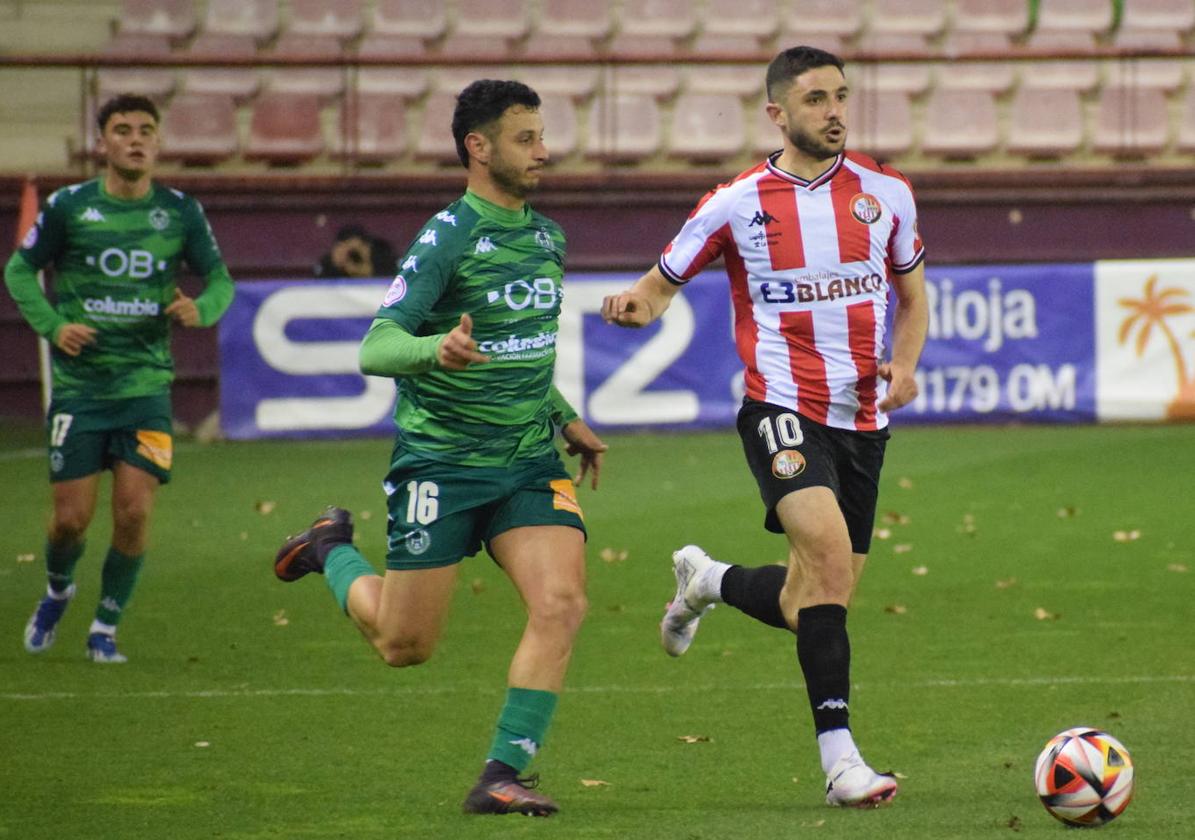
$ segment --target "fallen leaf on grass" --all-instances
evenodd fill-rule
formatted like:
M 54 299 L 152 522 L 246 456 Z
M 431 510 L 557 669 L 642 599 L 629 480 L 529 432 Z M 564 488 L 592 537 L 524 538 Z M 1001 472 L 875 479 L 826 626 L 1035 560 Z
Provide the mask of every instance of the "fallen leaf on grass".
M 901 780 L 905 780 L 909 777 L 905 774 L 900 772 L 894 772 L 892 774 L 894 778 Z
M 898 486 L 902 489 L 912 489 L 914 485 L 912 480 L 906 477 L 901 477 L 898 481 Z
M 206 741 L 198 741 L 193 745 L 198 748 L 205 748 L 210 746 L 210 742 Z
M 268 515 L 274 511 L 276 507 L 276 502 L 271 500 L 259 500 L 255 502 L 254 507 L 255 511 L 264 516 Z
M 912 521 L 909 516 L 893 511 L 889 511 L 882 514 L 881 521 L 887 524 L 893 524 L 906 525 Z
M 1035 619 L 1042 621 L 1059 619 L 1061 615 L 1057 613 L 1053 613 L 1043 608 L 1039 607 L 1035 609 L 1034 614 Z
M 1113 533 L 1113 537 L 1114 541 L 1124 543 L 1138 540 L 1141 536 L 1141 532 L 1135 529 L 1130 531 L 1118 530 Z
M 913 548 L 912 544 L 905 543 L 903 544 L 897 544 L 893 546 L 893 553 L 897 554 L 901 554 L 910 552 Z
M 289 624 L 289 619 L 286 615 L 286 611 L 283 609 L 277 611 L 273 616 L 273 622 L 275 626 L 285 626 Z
M 372 512 L 368 510 L 363 510 L 358 515 L 359 520 L 368 521 L 372 519 Z
M 685 735 L 681 736 L 677 736 L 677 740 L 686 744 L 707 743 L 713 742 L 711 736 Z
M 1018 581 L 1014 576 L 1009 578 L 996 581 L 995 585 L 997 589 L 1007 589 L 1016 585 Z
M 479 594 L 486 590 L 485 584 L 482 578 L 476 577 L 470 581 L 470 589 L 473 594 Z
M 35 555 L 31 553 L 27 553 L 25 554 L 18 554 L 16 557 L 16 563 L 30 563 L 34 561 Z
M 897 615 L 902 615 L 907 613 L 907 607 L 901 604 L 892 604 L 884 607 L 884 612 Z
M 1006 824 L 1008 828 L 1015 832 L 1020 832 L 1022 828 L 1022 823 L 1019 817 L 1015 816 L 1010 817 Z
M 580 781 L 581 785 L 588 788 L 595 787 L 611 786 L 609 782 L 603 780 L 591 779 L 581 779 Z
M 1179 573 L 1184 573 L 1189 571 L 1188 567 L 1184 564 L 1180 563 L 1171 563 L 1173 564 L 1168 564 L 1167 569 L 1169 571 Z
M 975 534 L 977 531 L 974 514 L 968 513 L 963 516 L 961 525 L 956 529 L 959 533 L 968 534 Z
M 1058 509 L 1056 512 L 1057 518 L 1073 518 L 1078 515 L 1079 509 L 1074 506 L 1065 506 Z
M 612 563 L 625 561 L 629 555 L 628 550 L 624 549 L 618 550 L 609 547 L 601 549 L 599 556 L 602 561 L 608 563 Z
M 892 534 L 891 530 L 887 528 L 879 528 L 874 532 L 874 536 L 878 539 L 882 540 L 886 540 L 890 538 Z
M 923 565 L 921 566 L 915 567 L 912 569 L 912 573 L 917 576 L 924 576 L 928 574 L 928 567 Z
M 825 819 L 820 819 L 813 822 L 802 823 L 801 826 L 804 828 L 819 828 L 825 825 L 826 821 Z
M 247 541 L 249 537 L 248 532 L 243 531 L 239 533 L 239 539 L 242 541 Z

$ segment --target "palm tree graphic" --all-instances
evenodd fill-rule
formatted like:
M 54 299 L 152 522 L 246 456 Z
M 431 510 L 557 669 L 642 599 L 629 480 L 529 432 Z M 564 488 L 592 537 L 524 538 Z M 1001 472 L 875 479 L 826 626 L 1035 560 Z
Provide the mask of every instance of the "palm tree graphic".
M 1141 357 L 1156 329 L 1165 339 L 1175 362 L 1178 384 L 1176 399 L 1167 408 L 1167 417 L 1171 419 L 1195 419 L 1195 379 L 1188 379 L 1187 368 L 1179 338 L 1166 319 L 1195 312 L 1195 307 L 1181 299 L 1190 296 L 1186 289 L 1174 287 L 1157 289 L 1157 274 L 1150 276 L 1146 282 L 1140 299 L 1120 298 L 1117 303 L 1131 312 L 1121 324 L 1118 334 L 1119 344 L 1125 345 L 1134 329 L 1138 330 L 1135 345 L 1136 356 Z

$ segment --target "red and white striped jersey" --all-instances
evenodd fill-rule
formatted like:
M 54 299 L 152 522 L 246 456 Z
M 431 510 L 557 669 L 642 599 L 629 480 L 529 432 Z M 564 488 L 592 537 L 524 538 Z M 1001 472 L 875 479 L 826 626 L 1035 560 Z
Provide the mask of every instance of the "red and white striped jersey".
M 874 430 L 887 426 L 887 416 L 876 408 L 885 388 L 876 371 L 882 350 L 891 275 L 911 272 L 925 256 L 917 230 L 915 201 L 910 184 L 900 173 L 856 152 L 845 152 L 816 180 L 807 181 L 775 167 L 776 155 L 706 194 L 658 261 L 661 272 L 673 283 L 684 284 L 720 255 L 724 258 L 732 294 L 737 349 L 746 368 L 745 383 L 747 397 L 791 408 L 816 422 L 843 429 Z

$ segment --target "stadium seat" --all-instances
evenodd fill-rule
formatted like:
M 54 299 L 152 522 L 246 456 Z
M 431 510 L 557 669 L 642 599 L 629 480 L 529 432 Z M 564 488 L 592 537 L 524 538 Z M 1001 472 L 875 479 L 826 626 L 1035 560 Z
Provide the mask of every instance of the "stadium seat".
M 685 66 L 686 90 L 703 93 L 732 94 L 745 99 L 755 97 L 763 93 L 765 88 L 765 73 L 762 67 L 751 65 L 731 65 L 701 64 Z
M 877 91 L 893 91 L 909 94 L 919 94 L 928 89 L 931 81 L 931 69 L 929 64 L 912 62 L 865 62 L 856 61 L 847 67 L 848 79 L 852 79 L 852 84 L 858 84 Z M 925 40 L 919 35 L 878 33 L 863 35 L 858 42 L 858 49 L 863 52 L 886 53 L 899 53 L 917 55 L 925 54 L 927 48 Z
M 439 48 L 441 57 L 448 61 L 458 57 L 483 57 L 488 60 L 503 61 L 513 54 L 516 43 L 526 36 L 530 26 L 525 0 L 458 0 L 454 26 Z
M 697 163 L 717 163 L 735 157 L 743 151 L 746 141 L 745 123 L 742 100 L 738 95 L 727 93 L 689 93 L 679 95 L 674 104 L 669 135 L 668 156 Z
M 540 113 L 544 123 L 544 139 L 552 161 L 558 163 L 573 154 L 578 148 L 580 134 L 576 107 L 571 96 L 552 93 L 541 93 Z
M 1182 36 L 1191 32 L 1195 27 L 1195 5 L 1187 0 L 1123 0 L 1123 9 L 1120 27 L 1124 29 L 1138 29 L 1170 31 Z
M 208 32 L 231 34 L 249 35 L 260 45 L 277 35 L 279 25 L 278 0 L 208 0 L 203 29 Z
M 448 36 L 440 43 L 438 50 L 439 58 L 449 64 L 456 63 L 456 59 L 480 59 L 497 63 L 506 63 L 514 59 L 514 45 L 509 39 L 482 35 L 476 35 L 456 33 Z
M 256 67 L 247 66 L 232 68 L 187 68 L 184 77 L 184 90 L 188 93 L 230 96 L 238 102 L 244 102 L 256 95 L 261 85 L 261 78 Z M 255 42 L 251 35 L 202 32 L 195 39 L 188 50 L 189 55 L 198 58 L 229 59 L 251 59 L 258 53 Z
M 236 155 L 239 145 L 237 132 L 236 107 L 231 96 L 183 93 L 173 99 L 162 123 L 162 160 L 179 161 L 189 164 L 213 165 L 230 159 Z
M 1112 27 L 1114 20 L 1114 4 L 1110 2 L 1093 2 L 1093 0 L 1039 0 L 1039 9 L 1036 27 L 1038 31 L 1057 31 L 1082 32 L 1094 36 L 1106 34 Z
M 1127 58 L 1108 65 L 1106 76 L 1107 83 L 1129 86 L 1151 87 L 1173 92 L 1182 86 L 1184 74 L 1182 59 L 1152 58 Z M 1116 49 L 1141 52 L 1168 50 L 1177 52 L 1182 50 L 1182 37 L 1177 30 L 1147 29 L 1132 29 L 1121 27 L 1115 34 L 1112 45 Z
M 341 101 L 337 116 L 337 130 L 328 141 L 329 155 L 335 159 L 372 164 L 384 164 L 401 156 L 406 149 L 406 111 L 404 98 L 393 94 L 363 93 L 349 93 Z
M 748 115 L 746 121 L 750 134 L 749 149 L 752 156 L 757 159 L 753 163 L 763 159 L 767 155 L 780 149 L 783 143 L 780 133 L 780 129 L 772 122 L 762 104 L 748 106 Z
M 124 93 L 142 95 L 159 102 L 168 98 L 175 88 L 175 70 L 169 67 L 152 67 L 109 68 L 100 70 L 97 75 L 98 93 L 101 99 Z M 151 35 L 118 33 L 101 49 L 103 55 L 126 58 L 165 58 L 171 55 L 170 41 L 165 35 Z
M 550 36 L 539 32 L 532 32 L 523 45 L 519 54 L 519 58 L 532 58 L 544 60 L 562 59 L 566 60 L 587 59 L 592 60 L 598 57 L 598 48 L 593 39 L 587 37 L 563 35 Z
M 613 29 L 612 0 L 542 0 L 541 10 L 535 19 L 534 35 L 552 38 L 577 38 L 599 41 L 607 37 Z
M 957 33 L 968 32 L 996 33 L 1008 37 L 1018 37 L 1028 30 L 1030 23 L 1030 3 L 1026 0 L 954 0 L 954 12 L 950 24 L 950 30 Z
M 1177 149 L 1182 152 L 1190 153 L 1195 152 L 1195 86 L 1188 86 L 1182 100 L 1180 120 L 1177 135 Z
M 683 42 L 695 33 L 697 22 L 695 5 L 687 0 L 624 0 L 619 17 L 619 29 L 608 44 L 608 52 L 615 57 L 651 54 L 666 54 L 678 50 Z
M 652 96 L 620 93 L 598 96 L 590 112 L 585 153 L 587 157 L 611 163 L 633 163 L 653 156 L 660 150 L 662 119 L 655 100 Z
M 863 87 L 852 94 L 848 140 L 848 147 L 859 150 L 880 160 L 885 160 L 905 154 L 912 149 L 914 141 L 912 110 L 909 97 L 901 91 L 885 91 Z
M 594 94 L 600 83 L 601 69 L 595 66 L 548 65 L 522 66 L 513 73 L 514 77 L 534 88 L 542 96 L 550 94 L 567 96 L 578 102 L 586 100 Z
M 270 69 L 268 88 L 274 92 L 299 95 L 314 95 L 325 101 L 331 100 L 342 93 L 345 87 L 346 68 L 334 66 L 314 67 L 283 65 Z M 334 59 L 342 54 L 341 42 L 333 36 L 300 35 L 287 32 L 278 37 L 270 56 L 296 59 Z
M 862 0 L 791 0 L 786 12 L 782 13 L 782 25 L 780 49 L 801 44 L 815 45 L 808 39 L 821 35 L 829 35 L 843 41 L 853 38 L 861 30 L 864 21 Z
M 502 65 L 466 65 L 455 67 L 442 67 L 437 70 L 433 87 L 434 91 L 448 94 L 454 97 L 468 85 L 479 79 L 507 79 L 512 77 L 511 67 Z
M 935 89 L 929 96 L 921 123 L 921 150 L 924 154 L 948 158 L 973 158 L 994 151 L 1000 141 L 996 101 L 992 94 L 985 90 L 965 89 Z
M 446 5 L 442 0 L 375 0 L 373 8 L 370 31 L 376 34 L 408 36 L 417 37 L 425 41 L 432 41 L 443 35 L 447 28 L 447 18 Z
M 119 31 L 123 33 L 164 36 L 176 43 L 184 41 L 194 33 L 197 23 L 194 6 L 194 0 L 122 0 L 119 15 Z
M 781 6 L 779 0 L 708 0 L 701 14 L 701 31 L 694 45 L 694 52 L 702 54 L 713 51 L 730 52 L 727 47 L 730 43 L 741 42 L 750 49 L 745 51 L 756 51 L 770 45 L 780 28 Z M 722 41 L 722 47 L 716 47 L 719 39 L 734 39 L 734 41 Z
M 1012 62 L 993 60 L 989 61 L 952 61 L 936 65 L 935 86 L 940 88 L 982 90 L 991 93 L 1004 93 L 1012 88 L 1017 77 Z M 944 38 L 940 49 L 942 54 L 951 58 L 979 55 L 996 55 L 1009 50 L 1009 40 L 1007 36 L 998 32 L 975 31 L 971 32 L 950 32 Z
M 1097 113 L 1092 134 L 1092 144 L 1095 151 L 1119 157 L 1140 157 L 1161 152 L 1166 147 L 1169 133 L 1167 101 L 1163 92 L 1155 88 L 1131 88 L 1116 86 L 1106 86 L 1101 89 Z
M 393 67 L 375 66 L 360 66 L 357 75 L 357 89 L 364 93 L 388 93 L 411 99 L 421 96 L 428 88 L 427 72 L 421 67 L 397 66 Z M 365 58 L 389 59 L 412 56 L 421 56 L 426 54 L 423 41 L 413 36 L 402 36 L 378 34 L 368 34 L 360 40 L 356 55 Z
M 249 132 L 243 155 L 246 160 L 263 162 L 273 165 L 292 165 L 307 162 L 317 157 L 324 151 L 319 102 L 315 96 L 272 92 L 265 92 L 253 103 Z
M 1077 59 L 1051 59 L 1024 63 L 1020 67 L 1019 78 L 1021 87 L 1064 89 L 1085 92 L 1093 90 L 1099 82 L 1099 68 L 1096 61 Z M 1054 30 L 1050 31 L 1038 31 L 1031 35 L 1026 45 L 1029 50 L 1049 52 L 1083 52 L 1094 51 L 1094 42 L 1092 34 L 1087 32 Z
M 651 96 L 659 100 L 665 100 L 675 95 L 680 85 L 680 74 L 676 66 L 662 65 L 615 65 L 609 68 L 606 80 L 606 91 L 623 94 Z
M 1076 90 L 1052 88 L 1040 89 L 1022 87 L 1014 95 L 1010 108 L 1007 147 L 1008 152 L 1028 157 L 1056 158 L 1072 153 L 1080 148 L 1084 139 L 1084 126 L 1081 102 Z
M 459 159 L 451 130 L 451 123 L 454 110 L 456 97 L 455 93 L 444 90 L 436 90 L 428 96 L 423 107 L 421 120 L 414 149 L 416 159 L 444 164 L 455 164 L 459 166 Z
M 297 35 L 332 36 L 343 42 L 355 39 L 363 31 L 363 0 L 290 0 L 290 19 L 288 31 Z
M 931 38 L 942 32 L 946 24 L 947 16 L 947 0 L 872 0 L 868 22 L 868 32 L 873 33 L 888 33 L 914 35 L 924 38 Z

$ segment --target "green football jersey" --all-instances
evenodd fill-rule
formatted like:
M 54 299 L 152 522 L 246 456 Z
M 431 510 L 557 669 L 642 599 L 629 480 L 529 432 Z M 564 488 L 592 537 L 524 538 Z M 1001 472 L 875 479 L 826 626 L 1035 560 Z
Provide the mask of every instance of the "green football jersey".
M 429 220 L 411 243 L 377 316 L 393 320 L 414 336 L 443 335 L 458 325 L 463 312 L 473 317 L 473 338 L 490 361 L 460 371 L 434 370 L 398 378 L 395 416 L 399 448 L 428 458 L 471 466 L 501 466 L 554 451 L 551 396 L 566 247 L 564 233 L 556 223 L 526 206 L 520 211 L 507 210 L 468 192 Z
M 171 319 L 163 313 L 173 299 L 180 262 L 185 260 L 193 272 L 205 277 L 216 268 L 226 273 L 217 244 L 198 201 L 180 192 L 154 183 L 145 198 L 125 201 L 104 191 L 101 178 L 61 188 L 50 196 L 18 252 L 35 270 L 54 265 L 53 288 L 56 312 L 67 321 L 86 324 L 97 329 L 96 342 L 73 358 L 55 348 L 53 355 L 53 388 L 56 396 L 107 398 L 137 397 L 168 391 L 173 378 L 173 359 L 170 349 Z

